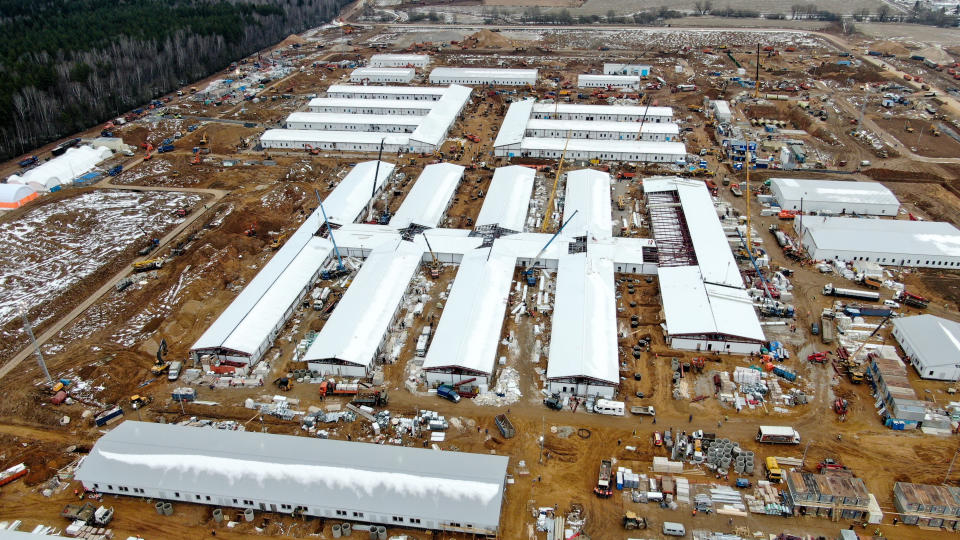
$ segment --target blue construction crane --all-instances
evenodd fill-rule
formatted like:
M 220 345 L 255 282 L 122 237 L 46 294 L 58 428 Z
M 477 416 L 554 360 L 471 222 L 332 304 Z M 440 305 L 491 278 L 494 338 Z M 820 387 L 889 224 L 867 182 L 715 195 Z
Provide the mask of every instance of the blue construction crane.
M 328 279 L 334 279 L 347 273 L 346 268 L 344 264 L 334 237 L 333 230 L 329 222 L 320 196 L 318 190 L 315 189 L 315 193 L 330 237 L 338 263 L 336 270 L 332 271 L 326 270 L 322 271 L 320 277 L 325 280 Z
M 570 223 L 574 217 L 579 212 L 576 209 L 567 220 L 560 227 L 556 233 L 555 233 L 538 253 L 524 273 L 526 280 L 528 286 L 536 286 L 536 281 L 535 270 L 539 260 L 548 247 L 549 247 L 554 240 L 562 231 L 566 225 Z

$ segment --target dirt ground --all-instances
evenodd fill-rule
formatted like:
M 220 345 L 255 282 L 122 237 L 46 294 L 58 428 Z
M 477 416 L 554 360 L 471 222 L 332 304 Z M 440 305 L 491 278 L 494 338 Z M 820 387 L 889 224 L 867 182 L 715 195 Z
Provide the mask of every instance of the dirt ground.
M 960 153 L 960 143 L 947 135 L 933 136 L 932 131 L 936 124 L 925 120 L 910 118 L 878 118 L 874 120 L 879 125 L 918 155 L 933 157 L 957 157 Z M 911 134 L 905 130 L 907 125 L 915 131 Z
M 122 137 L 139 150 L 112 183 L 119 188 L 219 189 L 230 192 L 176 240 L 183 253 L 162 252 L 169 259 L 156 276 L 105 295 L 42 347 L 52 374 L 83 382 L 72 393 L 75 404 L 53 406 L 31 360 L 1 381 L 7 399 L 0 401 L 0 469 L 23 461 L 32 470 L 26 478 L 4 487 L 0 519 L 65 527 L 58 510 L 75 499 L 76 482 L 65 482 L 47 498 L 41 493 L 57 470 L 74 462 L 101 435 L 81 415 L 139 394 L 155 398 L 148 407 L 126 414 L 128 420 L 179 422 L 193 417 L 236 421 L 252 431 L 305 435 L 297 423 L 266 417 L 262 422 L 242 405 L 246 398 L 269 399 L 277 388 L 202 389 L 203 399 L 220 405 L 173 404 L 167 396 L 177 384 L 152 378 L 149 371 L 160 337 L 168 341 L 172 358 L 185 358 L 190 347 L 272 255 L 272 241 L 293 231 L 316 205 L 314 190 L 324 197 L 351 164 L 375 156 L 257 151 L 257 137 L 350 71 L 326 62 L 364 58 L 375 52 L 367 44 L 433 41 L 427 31 L 361 26 L 353 35 L 332 27 L 266 52 L 304 67 L 265 85 L 258 104 L 235 97 L 215 105 L 173 95 L 165 116 L 151 116 L 121 128 Z M 544 538 L 533 530 L 532 509 L 555 506 L 562 512 L 582 506 L 585 537 L 620 539 L 639 536 L 622 531 L 619 520 L 625 510 L 635 510 L 657 528 L 664 521 L 680 521 L 693 528 L 834 536 L 851 524 L 810 517 L 783 518 L 752 514 L 732 519 L 632 503 L 619 492 L 609 500 L 592 495 L 600 459 L 613 458 L 636 471 L 651 474 L 653 456 L 667 454 L 651 443 L 654 431 L 703 429 L 740 442 L 759 456 L 805 456 L 808 471 L 822 458 L 840 459 L 862 479 L 888 515 L 880 529 L 885 537 L 911 539 L 946 538 L 946 533 L 892 525 L 892 486 L 896 480 L 940 484 L 955 448 L 952 439 L 886 430 L 877 419 L 869 386 L 852 384 L 830 366 L 806 363 L 807 353 L 828 348 L 808 333 L 810 325 L 831 302 L 819 293 L 824 284 L 837 278 L 785 258 L 766 228 L 779 220 L 761 216 L 755 204 L 751 220 L 775 267 L 793 269 L 795 326 L 767 327 L 769 336 L 786 343 L 792 355 L 783 365 L 801 377 L 781 387 L 803 389 L 810 403 L 784 409 L 759 406 L 738 412 L 712 395 L 712 373 L 757 364 L 756 358 L 733 356 L 709 358 L 702 373 L 687 373 L 691 399 L 672 399 L 670 360 L 692 361 L 694 353 L 669 349 L 664 342 L 657 279 L 617 274 L 618 322 L 622 382 L 617 396 L 629 405 L 654 405 L 657 417 L 607 417 L 576 410 L 550 411 L 541 404 L 547 353 L 532 357 L 537 342 L 549 343 L 550 313 L 505 318 L 498 355 L 518 374 L 522 398 L 503 407 L 481 406 L 467 399 L 455 404 L 404 388 L 417 366 L 414 340 L 404 340 L 396 361 L 382 368 L 392 414 L 409 416 L 426 407 L 461 421 L 462 429 L 449 431 L 443 449 L 511 456 L 500 538 Z M 650 62 L 668 85 L 648 92 L 652 104 L 675 106 L 689 150 L 714 149 L 720 144 L 699 108 L 705 98 L 743 99 L 735 114 L 742 129 L 763 141 L 762 128 L 749 126 L 751 118 L 783 119 L 823 167 L 853 172 L 862 159 L 878 160 L 874 167 L 842 179 L 883 180 L 903 201 L 905 211 L 929 219 L 959 220 L 960 201 L 949 188 L 960 176 L 957 165 L 913 162 L 904 158 L 877 159 L 869 144 L 849 134 L 859 85 L 883 78 L 873 69 L 844 70 L 834 67 L 835 48 L 803 34 L 685 33 L 678 31 L 484 31 L 433 54 L 435 64 L 504 64 L 536 66 L 561 84 L 610 60 Z M 495 168 L 507 163 L 492 157 L 492 144 L 509 101 L 557 90 L 547 83 L 492 97 L 478 91 L 437 155 L 384 156 L 406 174 L 375 207 L 396 212 L 423 166 L 441 159 L 469 167 L 441 226 L 469 229 L 478 214 Z M 231 527 L 213 522 L 210 508 L 178 503 L 173 518 L 156 515 L 150 501 L 110 496 L 104 502 L 116 508 L 115 537 L 173 538 L 287 536 L 329 535 L 332 523 L 259 513 L 254 523 Z M 647 238 L 651 232 L 628 221 L 635 211 L 643 217 L 641 177 L 676 172 L 666 167 L 613 164 L 609 173 L 636 171 L 638 179 L 614 182 L 611 202 L 620 235 Z M 297 342 L 323 327 L 329 312 L 298 308 L 267 355 L 273 369 L 268 380 L 305 366 L 291 362 Z M 934 299 L 927 312 L 960 320 L 960 277 L 951 272 L 913 271 L 903 277 L 909 289 Z M 398 341 L 437 321 L 458 268 L 448 265 L 434 282 L 423 269 L 416 278 L 432 298 L 411 326 L 393 331 Z M 776 47 L 778 54 L 762 57 L 762 92 L 790 93 L 789 101 L 751 100 L 751 91 L 714 72 L 732 73 L 738 62 L 751 73 L 757 39 Z M 753 442 L 757 424 L 792 424 L 805 438 L 802 447 L 770 447 Z M 374 442 L 369 426 L 361 422 L 328 426 L 332 438 Z M 19 222 L 34 209 L 77 195 L 77 190 L 59 193 L 0 217 L 0 226 Z M 947 384 L 922 381 L 909 369 L 909 379 L 923 399 L 945 403 Z M 307 408 L 345 399 L 320 401 L 315 384 L 298 383 L 286 395 Z M 180 132 L 175 151 L 146 160 L 140 142 L 156 143 Z M 501 437 L 492 420 L 497 413 L 508 413 L 519 433 L 512 440 Z M 67 307 L 104 279 L 96 273 L 88 282 L 67 292 L 60 301 Z M 716 178 L 745 179 L 712 156 L 704 156 Z M 694 487 L 725 482 L 690 467 L 684 473 Z M 843 423 L 829 408 L 835 396 L 847 398 L 852 407 Z M 463 537 L 390 528 L 414 539 Z M 824 122 L 797 106 L 800 99 L 830 114 Z M 670 94 L 669 84 L 697 83 L 698 92 Z M 745 213 L 744 201 L 721 187 L 720 196 Z M 105 269 L 130 264 L 132 253 L 103 262 Z M 552 182 L 552 174 L 537 175 L 537 194 Z M 346 290 L 340 283 L 327 282 L 335 299 Z M 946 144 L 953 139 L 923 136 L 924 143 Z M 812 88 L 793 93 L 782 89 L 803 82 Z M 514 160 L 535 165 L 557 165 L 551 160 Z M 903 126 L 878 123 L 892 134 Z M 422 446 L 423 440 L 405 439 L 405 445 Z M 754 187 L 770 175 L 756 174 Z M 217 76 L 192 85 L 203 88 Z M 591 95 L 576 102 L 600 102 Z M 4 343 L 3 354 L 18 352 Z M 895 343 L 883 329 L 885 344 Z

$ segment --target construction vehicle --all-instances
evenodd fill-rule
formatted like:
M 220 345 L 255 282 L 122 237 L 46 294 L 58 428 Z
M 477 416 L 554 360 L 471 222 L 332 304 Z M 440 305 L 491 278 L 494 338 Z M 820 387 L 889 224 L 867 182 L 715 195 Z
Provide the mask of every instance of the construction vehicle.
M 135 262 L 132 265 L 134 272 L 142 272 L 161 268 L 163 264 L 163 259 L 156 258 L 158 259 L 151 259 L 143 261 Z
M 623 514 L 622 523 L 624 529 L 628 530 L 643 529 L 647 529 L 647 522 L 645 518 L 637 516 L 636 512 L 628 511 Z
M 33 155 L 26 158 L 18 162 L 18 166 L 22 168 L 28 167 L 35 164 L 39 163 L 39 160 L 37 156 Z
M 422 234 L 425 241 L 432 259 L 429 270 L 430 270 L 430 276 L 435 279 L 439 278 L 442 267 L 442 264 L 441 264 L 433 251 L 426 234 Z
M 500 414 L 495 416 L 495 423 L 502 436 L 506 439 L 509 439 L 515 436 L 516 431 L 512 423 L 505 414 Z
M 319 155 L 320 152 L 318 148 L 315 148 L 310 145 L 305 143 L 304 146 L 305 150 L 311 155 Z
M 257 235 L 256 228 L 257 222 L 253 222 L 244 232 L 245 236 L 250 237 L 256 237 Z
M 276 250 L 280 248 L 282 244 L 283 240 L 288 236 L 285 234 L 279 234 L 271 244 L 270 247 L 271 250 Z
M 834 459 L 827 458 L 817 464 L 817 472 L 821 474 L 832 473 L 848 473 L 852 475 L 852 471 L 847 467 Z
M 199 148 L 194 148 L 193 151 L 193 157 L 190 162 L 191 165 L 198 165 L 201 163 L 201 159 L 200 155 Z
M 834 412 L 839 415 L 843 415 L 847 414 L 849 405 L 848 401 L 842 398 L 838 397 L 834 401 L 833 406 Z
M 862 342 L 858 348 L 851 354 L 847 354 L 845 349 L 841 346 L 838 350 L 838 354 L 842 360 L 841 364 L 846 368 L 849 378 L 853 384 L 859 384 L 863 382 L 866 373 L 866 367 L 860 364 L 860 362 L 856 359 L 865 346 L 893 316 L 892 310 Z
M 640 415 L 644 415 L 655 416 L 656 412 L 654 406 L 631 406 L 629 410 L 630 410 L 631 414 Z
M 878 289 L 883 285 L 882 281 L 869 277 L 863 277 L 862 284 L 868 288 L 873 289 Z
M 743 193 L 742 192 L 738 183 L 734 183 L 730 185 L 730 190 L 733 195 L 737 197 L 741 197 Z
M 208 136 L 206 132 L 204 132 L 199 142 L 200 145 L 206 145 L 208 142 Z
M 861 291 L 853 289 L 840 288 L 834 287 L 832 283 L 829 283 L 823 286 L 822 293 L 825 296 L 829 296 L 853 298 L 863 300 L 879 301 L 879 293 L 866 291 Z
M 549 408 L 555 410 L 562 410 L 563 406 L 563 401 L 559 393 L 555 393 L 547 398 L 543 399 L 543 404 Z
M 82 505 L 67 504 L 61 512 L 61 517 L 68 519 L 72 522 L 79 521 L 94 527 L 103 527 L 110 523 L 114 514 L 114 509 L 101 506 L 99 508 L 95 507 L 90 503 L 85 503 Z
M 180 218 L 186 217 L 186 216 L 188 212 L 187 208 L 181 207 L 179 207 L 172 212 L 173 215 L 177 217 L 182 217 Z
M 624 209 L 624 199 L 623 195 L 620 195 L 617 200 L 618 210 L 623 211 Z
M 551 216 L 557 189 L 567 149 L 572 133 L 571 131 L 568 131 L 563 151 L 558 163 L 553 185 L 549 196 L 543 221 L 540 232 L 543 233 L 547 232 L 551 221 Z
M 146 151 L 146 153 L 143 159 L 145 161 L 152 159 L 153 155 L 152 153 L 154 149 L 153 145 L 149 143 L 144 143 L 144 147 Z
M 775 457 L 770 456 L 765 459 L 765 477 L 771 482 L 778 483 L 783 480 L 783 473 Z
M 612 460 L 608 459 L 603 459 L 601 462 L 597 485 L 594 490 L 596 495 L 602 498 L 608 498 L 612 496 L 613 490 L 611 483 L 612 469 Z
M 743 478 L 737 478 L 735 482 L 735 487 L 745 489 L 752 487 L 752 483 L 749 479 Z
M 894 299 L 906 305 L 921 309 L 926 309 L 930 301 L 924 297 L 910 293 L 905 290 L 895 292 Z
M 388 392 L 385 390 L 376 390 L 371 393 L 352 400 L 351 403 L 356 406 L 374 406 L 385 407 L 388 403 Z
M 905 124 L 905 128 L 904 128 L 907 133 L 914 133 L 914 129 L 908 122 L 906 123 Z
M 527 270 L 523 272 L 528 286 L 536 286 L 536 273 L 537 265 L 542 255 L 555 239 L 562 231 L 565 226 L 570 223 L 578 212 L 576 209 L 567 220 L 566 222 L 562 223 L 560 227 L 548 241 L 531 262 Z
M 454 387 L 450 385 L 440 385 L 437 389 L 437 396 L 448 400 L 454 403 L 460 402 L 461 397 Z
M 337 266 L 335 270 L 322 270 L 320 276 L 323 280 L 334 279 L 340 276 L 347 274 L 348 272 L 344 264 L 334 237 L 333 230 L 329 222 L 318 190 L 314 189 L 324 220 L 324 224 L 334 248 L 334 252 L 337 258 Z M 378 174 L 378 167 L 375 173 L 374 179 Z
M 130 404 L 133 409 L 139 409 L 153 402 L 152 396 L 134 395 L 130 397 Z
M 0 486 L 6 485 L 26 475 L 30 472 L 23 462 L 8 468 L 0 472 Z
M 292 389 L 293 385 L 288 377 L 277 377 L 273 382 L 273 384 L 283 391 L 288 391 Z

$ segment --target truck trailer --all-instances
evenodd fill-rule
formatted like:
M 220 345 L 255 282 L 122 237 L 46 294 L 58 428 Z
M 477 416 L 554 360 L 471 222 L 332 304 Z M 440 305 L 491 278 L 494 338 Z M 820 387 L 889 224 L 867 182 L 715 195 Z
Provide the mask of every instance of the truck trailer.
M 788 444 L 799 444 L 801 439 L 799 433 L 793 428 L 789 426 L 759 426 L 756 437 L 756 441 L 763 443 Z
M 828 296 L 843 297 L 874 301 L 879 301 L 881 295 L 877 292 L 869 291 L 863 291 L 859 290 L 834 287 L 832 283 L 829 283 L 824 286 L 822 291 L 823 295 Z

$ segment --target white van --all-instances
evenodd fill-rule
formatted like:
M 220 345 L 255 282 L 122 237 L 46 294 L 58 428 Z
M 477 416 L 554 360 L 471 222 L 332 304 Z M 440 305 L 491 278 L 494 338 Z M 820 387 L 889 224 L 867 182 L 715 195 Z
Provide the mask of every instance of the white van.
M 597 399 L 594 408 L 594 412 L 600 414 L 623 416 L 625 415 L 625 406 L 624 402 L 601 399 Z
M 685 529 L 684 525 L 680 523 L 670 522 L 664 522 L 662 528 L 662 534 L 669 536 L 685 537 L 686 535 Z
M 182 362 L 178 361 L 174 361 L 170 363 L 168 371 L 168 381 L 175 381 L 179 377 L 182 366 Z

